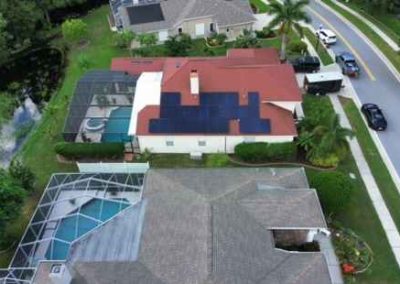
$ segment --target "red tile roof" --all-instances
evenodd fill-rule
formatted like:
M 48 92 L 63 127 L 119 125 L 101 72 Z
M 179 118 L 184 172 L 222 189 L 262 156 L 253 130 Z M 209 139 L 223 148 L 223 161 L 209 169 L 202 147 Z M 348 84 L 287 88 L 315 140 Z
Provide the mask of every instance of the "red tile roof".
M 232 92 L 239 93 L 240 99 L 240 105 L 247 105 L 247 96 L 250 91 L 259 93 L 261 103 L 260 108 L 261 118 L 270 119 L 272 131 L 267 135 L 296 135 L 296 130 L 291 112 L 272 105 L 267 102 L 302 102 L 301 93 L 297 83 L 294 71 L 291 65 L 280 63 L 278 54 L 275 49 L 233 49 L 228 52 L 226 57 L 154 58 L 142 58 L 138 59 L 126 58 L 118 58 L 113 60 L 111 69 L 115 71 L 125 71 L 133 75 L 138 75 L 144 72 L 163 72 L 162 92 L 181 92 L 181 105 L 199 105 L 199 97 L 190 94 L 190 74 L 192 70 L 198 70 L 200 86 L 200 92 Z M 159 106 L 147 106 L 138 115 L 137 135 L 151 135 L 148 130 L 150 119 L 159 117 Z M 230 135 L 240 135 L 238 125 L 231 123 Z

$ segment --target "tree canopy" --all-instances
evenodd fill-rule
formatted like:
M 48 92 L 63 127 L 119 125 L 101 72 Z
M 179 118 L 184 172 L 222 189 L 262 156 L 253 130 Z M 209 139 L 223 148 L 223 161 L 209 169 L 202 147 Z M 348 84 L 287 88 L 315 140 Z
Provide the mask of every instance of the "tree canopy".
M 78 42 L 83 40 L 87 37 L 88 31 L 87 24 L 82 21 L 83 20 L 77 19 L 66 20 L 62 25 L 62 33 L 65 40 L 70 43 Z
M 14 181 L 4 169 L 0 169 L 0 238 L 5 230 L 6 226 L 10 221 L 14 219 L 20 214 L 21 210 L 24 200 L 25 196 L 25 192 L 23 188 Z

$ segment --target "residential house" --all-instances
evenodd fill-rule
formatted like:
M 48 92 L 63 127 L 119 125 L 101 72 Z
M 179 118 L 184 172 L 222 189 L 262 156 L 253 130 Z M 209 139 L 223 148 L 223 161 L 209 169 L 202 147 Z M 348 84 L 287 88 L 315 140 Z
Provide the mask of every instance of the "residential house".
M 48 284 L 59 283 L 136 284 L 229 283 L 320 284 L 332 283 L 334 271 L 327 261 L 327 252 L 319 249 L 318 242 L 321 238 L 329 238 L 323 233 L 327 227 L 315 190 L 309 189 L 304 168 L 266 168 L 254 169 L 236 168 L 232 169 L 151 169 L 145 173 L 114 173 L 86 172 L 54 175 L 48 185 L 7 273 L 0 274 L 0 283 L 27 283 Z M 314 242 L 315 249 L 304 252 L 301 248 Z M 108 166 L 93 164 L 89 168 L 99 170 Z M 336 258 L 330 250 L 329 259 Z
M 149 33 L 155 33 L 161 42 L 167 40 L 168 36 L 184 33 L 188 34 L 193 38 L 200 38 L 208 36 L 213 33 L 222 33 L 226 34 L 229 40 L 233 40 L 246 29 L 251 30 L 255 20 L 248 0 L 141 0 L 110 0 L 111 12 L 110 22 L 115 30 L 119 30 L 132 31 L 138 34 Z
M 112 70 L 128 72 L 132 76 L 138 77 L 135 92 L 129 130 L 129 134 L 134 138 L 134 142 L 142 151 L 147 149 L 154 153 L 233 153 L 236 145 L 243 142 L 291 142 L 297 135 L 294 117 L 297 109 L 301 108 L 302 96 L 292 66 L 280 63 L 276 49 L 232 49 L 224 57 L 196 58 L 117 58 L 112 61 Z

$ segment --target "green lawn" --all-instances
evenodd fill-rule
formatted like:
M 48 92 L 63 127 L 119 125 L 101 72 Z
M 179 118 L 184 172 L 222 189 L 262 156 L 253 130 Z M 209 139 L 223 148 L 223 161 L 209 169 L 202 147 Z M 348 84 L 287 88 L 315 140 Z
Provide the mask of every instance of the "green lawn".
M 366 273 L 358 275 L 353 279 L 347 278 L 346 283 L 369 283 L 373 284 L 380 283 L 400 283 L 400 272 L 391 250 L 380 222 L 366 190 L 365 186 L 361 178 L 353 158 L 350 154 L 346 161 L 342 161 L 337 170 L 346 174 L 353 173 L 357 177 L 354 181 L 356 189 L 350 202 L 340 215 L 334 216 L 334 220 L 340 222 L 342 225 L 351 229 L 363 239 L 367 242 L 374 252 L 374 262 L 370 268 Z M 324 105 L 333 112 L 333 109 L 327 97 L 310 97 L 305 100 L 307 104 L 319 103 Z M 307 169 L 306 172 L 310 180 L 318 171 Z M 311 107 L 305 105 L 304 109 L 306 116 Z
M 260 13 L 267 13 L 269 10 L 269 6 L 264 3 L 263 1 L 259 0 L 250 0 L 250 3 L 257 8 L 257 12 Z
M 344 10 L 336 5 L 330 0 L 321 0 L 325 3 L 341 14 L 350 21 L 374 43 L 384 54 L 392 63 L 399 72 L 400 70 L 400 54 L 397 53 L 378 35 L 362 21 L 348 12 Z
M 343 106 L 362 149 L 365 157 L 369 165 L 380 190 L 399 231 L 400 229 L 400 195 L 386 166 L 380 155 L 378 150 L 368 131 L 367 127 L 362 119 L 361 115 L 358 110 L 357 107 L 352 100 L 342 98 L 341 101 Z
M 325 65 L 329 65 L 334 63 L 334 61 L 324 46 L 321 42 L 318 42 L 318 40 L 315 34 L 308 28 L 303 28 L 304 36 L 309 40 L 316 50 L 324 66 Z

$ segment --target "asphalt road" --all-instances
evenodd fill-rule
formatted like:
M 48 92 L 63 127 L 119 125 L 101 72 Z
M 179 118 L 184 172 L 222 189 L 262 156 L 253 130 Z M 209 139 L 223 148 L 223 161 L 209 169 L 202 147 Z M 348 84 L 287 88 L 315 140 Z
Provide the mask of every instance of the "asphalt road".
M 400 83 L 387 66 L 374 51 L 369 44 L 337 16 L 329 10 L 324 7 L 315 0 L 311 0 L 307 13 L 312 17 L 312 25 L 317 29 L 321 23 L 326 28 L 333 30 L 338 35 L 338 42 L 330 48 L 336 53 L 343 51 L 349 51 L 354 54 L 361 68 L 361 73 L 360 77 L 351 79 L 359 98 L 362 103 L 375 103 L 381 107 L 388 121 L 388 126 L 387 130 L 378 134 L 378 135 L 400 177 Z

